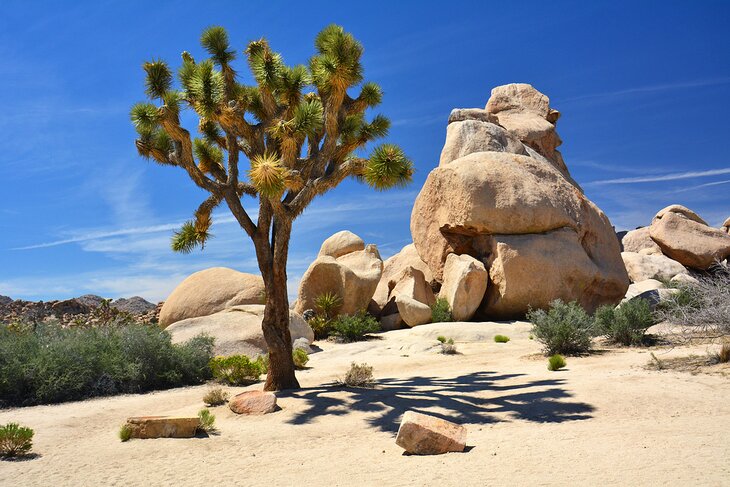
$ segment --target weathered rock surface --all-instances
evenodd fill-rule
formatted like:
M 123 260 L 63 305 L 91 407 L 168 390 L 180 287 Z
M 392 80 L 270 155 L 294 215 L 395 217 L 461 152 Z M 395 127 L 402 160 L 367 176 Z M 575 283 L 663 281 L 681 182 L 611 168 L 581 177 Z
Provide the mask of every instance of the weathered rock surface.
M 661 289 L 665 289 L 666 287 L 663 283 L 655 279 L 648 279 L 642 281 L 631 284 L 627 290 L 625 297 L 626 299 L 630 299 L 648 291 L 651 291 Z
M 671 278 L 671 282 L 676 282 L 682 284 L 698 284 L 699 280 L 691 275 L 686 273 L 678 274 Z
M 427 305 L 412 298 L 404 294 L 400 294 L 395 297 L 395 302 L 397 306 L 398 313 L 404 323 L 411 327 L 426 324 L 431 322 L 431 308 Z
M 448 124 L 461 121 L 470 120 L 474 120 L 496 124 L 498 124 L 498 120 L 496 116 L 488 112 L 487 110 L 478 108 L 454 108 L 450 113 L 448 120 Z
M 430 285 L 425 279 L 424 273 L 414 267 L 409 266 L 402 269 L 399 275 L 394 278 L 395 284 L 389 294 L 388 302 L 382 309 L 382 316 L 386 316 L 396 312 L 398 308 L 395 299 L 400 295 L 405 296 L 430 307 L 435 301 L 435 296 Z
M 130 298 L 121 298 L 114 300 L 110 305 L 122 312 L 126 312 L 135 315 L 140 315 L 154 310 L 157 305 L 150 302 L 139 296 L 134 296 Z
M 277 407 L 277 399 L 274 393 L 263 391 L 253 390 L 251 391 L 246 391 L 235 396 L 229 401 L 229 408 L 235 413 L 249 415 L 262 415 L 276 411 Z
M 724 222 L 721 228 L 721 229 L 727 233 L 730 233 L 730 217 L 728 217 Z
M 422 455 L 431 455 L 452 452 L 463 452 L 466 446 L 466 438 L 467 432 L 464 426 L 436 417 L 408 410 L 403 416 L 396 438 L 396 444 L 405 449 L 407 453 Z
M 320 256 L 326 255 L 335 258 L 337 258 L 352 252 L 364 250 L 365 244 L 361 238 L 355 234 L 347 230 L 343 230 L 334 234 L 325 240 L 321 246 L 319 253 Z
M 338 295 L 342 299 L 342 304 L 339 310 L 339 314 L 353 314 L 360 310 L 367 309 L 381 278 L 383 267 L 383 263 L 375 245 L 367 245 L 364 249 L 352 251 L 342 254 L 344 250 L 356 247 L 353 238 L 354 234 L 345 235 L 341 232 L 326 241 L 322 247 L 325 252 L 339 254 L 338 257 L 321 253 L 309 267 L 303 276 L 300 282 L 297 301 L 294 308 L 296 312 L 301 313 L 308 309 L 315 309 L 315 301 L 317 297 L 328 292 Z
M 683 211 L 675 210 L 670 212 L 665 209 L 659 212 L 650 226 L 650 237 L 659 245 L 665 255 L 688 267 L 701 270 L 708 269 L 717 261 L 722 261 L 730 257 L 730 235 L 718 229 L 697 221 L 698 219 L 685 214 L 691 210 Z
M 634 296 L 625 299 L 624 302 L 637 299 L 642 299 L 648 302 L 651 311 L 655 310 L 660 303 L 668 301 L 673 296 L 680 291 L 677 289 L 658 288 L 660 289 L 652 289 L 644 291 Z
M 438 296 L 446 299 L 450 306 L 452 315 L 455 321 L 469 321 L 473 316 L 484 297 L 488 281 L 488 274 L 483 263 L 468 255 L 449 254 L 446 258 L 443 275 L 443 283 Z
M 668 280 L 679 274 L 686 274 L 687 270 L 683 265 L 663 255 L 659 254 L 647 255 L 634 252 L 622 252 L 622 258 L 631 282 L 639 282 L 647 279 Z
M 650 237 L 649 227 L 643 227 L 638 229 L 632 230 L 626 233 L 622 239 L 623 252 L 629 252 L 657 254 L 661 254 L 661 249 Z
M 399 313 L 395 312 L 386 316 L 381 316 L 380 321 L 381 331 L 390 331 L 399 329 L 403 328 L 404 323 L 402 318 Z
M 171 334 L 173 343 L 182 343 L 204 332 L 215 339 L 214 350 L 215 355 L 228 355 L 241 354 L 254 358 L 267 352 L 268 348 L 261 328 L 263 319 L 264 305 L 239 305 L 211 315 L 191 318 L 179 321 L 169 326 L 166 330 Z M 303 337 L 311 343 L 314 339 L 313 331 L 300 315 L 294 311 L 290 311 L 290 322 L 289 327 L 292 343 Z
M 401 249 L 398 253 L 385 260 L 384 262 L 382 275 L 372 299 L 378 307 L 373 310 L 377 316 L 389 301 L 391 292 L 397 283 L 396 279 L 400 279 L 406 275 L 403 272 L 406 267 L 412 267 L 422 272 L 426 283 L 430 284 L 434 279 L 433 274 L 427 264 L 422 261 L 414 245 L 410 243 Z
M 163 438 L 189 438 L 195 436 L 200 423 L 198 417 L 155 416 L 128 417 L 126 425 L 131 429 L 131 437 L 140 439 Z
M 210 315 L 237 305 L 260 304 L 264 302 L 265 294 L 263 279 L 257 275 L 242 273 L 225 267 L 214 267 L 197 272 L 189 276 L 175 288 L 163 305 L 159 318 L 159 324 L 163 328 L 182 320 Z
M 446 141 L 440 156 L 440 165 L 445 165 L 459 158 L 472 153 L 485 151 L 504 152 L 526 155 L 527 151 L 519 139 L 500 126 L 495 124 L 476 120 L 467 120 L 458 122 L 448 123 Z
M 652 224 L 668 213 L 674 213 L 683 216 L 688 219 L 707 226 L 707 222 L 702 219 L 698 214 L 686 207 L 677 204 L 673 204 L 666 207 L 662 209 L 656 214 L 652 220 Z

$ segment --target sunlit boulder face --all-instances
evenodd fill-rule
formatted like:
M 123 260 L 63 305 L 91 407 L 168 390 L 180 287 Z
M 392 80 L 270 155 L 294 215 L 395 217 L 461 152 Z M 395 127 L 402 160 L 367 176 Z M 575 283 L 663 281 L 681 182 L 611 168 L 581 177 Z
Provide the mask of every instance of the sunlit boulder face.
M 571 177 L 557 148 L 562 143 L 554 127 L 560 114 L 550 107 L 548 98 L 528 84 L 515 84 L 495 88 L 485 110 L 463 109 L 453 111 L 449 124 L 470 124 L 469 128 L 449 128 L 439 167 L 430 173 L 414 204 L 411 220 L 411 235 L 419 255 L 432 271 L 436 281 L 443 282 L 444 266 L 450 254 L 467 254 L 482 262 L 487 270 L 488 283 L 476 318 L 507 319 L 523 317 L 529 308 L 544 308 L 554 299 L 575 300 L 591 312 L 600 305 L 619 303 L 630 283 L 621 256 L 619 242 L 606 215 L 584 195 L 583 191 Z M 464 138 L 464 130 L 473 135 Z

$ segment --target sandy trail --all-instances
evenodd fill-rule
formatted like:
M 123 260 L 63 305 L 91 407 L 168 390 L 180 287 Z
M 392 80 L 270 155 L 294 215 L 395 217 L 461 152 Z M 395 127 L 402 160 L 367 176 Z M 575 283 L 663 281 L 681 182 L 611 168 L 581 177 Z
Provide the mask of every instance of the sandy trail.
M 324 342 L 323 351 L 312 355 L 309 370 L 298 373 L 303 390 L 279 395 L 280 412 L 260 417 L 238 417 L 225 406 L 213 408 L 220 434 L 209 438 L 142 440 L 120 443 L 115 434 L 127 416 L 150 414 L 197 414 L 207 385 L 64 404 L 0 411 L 0 423 L 15 421 L 34 428 L 37 459 L 0 463 L 0 486 L 191 485 L 359 485 L 416 486 L 548 485 L 730 485 L 730 381 L 727 376 L 644 370 L 650 354 L 647 349 L 616 349 L 582 358 L 568 358 L 567 371 L 549 372 L 544 358 L 537 355 L 540 345 L 529 338 L 529 324 L 461 323 L 430 325 L 383 334 L 380 339 L 345 345 Z M 393 440 L 401 414 L 408 409 L 437 414 L 467 425 L 469 452 L 428 457 L 405 456 Z M 374 365 L 378 386 L 375 390 L 337 388 L 331 385 L 353 360 Z M 442 334 L 456 339 L 460 355 L 439 355 L 435 337 Z M 654 351 L 664 357 L 705 352 L 706 347 Z M 509 335 L 511 342 L 497 345 L 491 338 L 498 333 Z M 231 388 L 232 394 L 245 388 Z

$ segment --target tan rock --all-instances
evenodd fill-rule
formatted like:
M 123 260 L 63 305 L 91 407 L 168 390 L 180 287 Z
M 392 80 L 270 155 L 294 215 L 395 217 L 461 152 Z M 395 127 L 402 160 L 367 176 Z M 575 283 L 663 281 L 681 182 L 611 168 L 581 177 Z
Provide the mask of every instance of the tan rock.
M 391 290 L 397 285 L 396 280 L 404 276 L 403 271 L 406 267 L 412 267 L 422 272 L 426 283 L 430 284 L 434 279 L 433 274 L 429 268 L 421 259 L 414 245 L 410 243 L 401 249 L 398 253 L 385 260 L 383 266 L 383 271 L 379 282 L 373 297 L 374 305 L 371 311 L 375 316 L 379 315 L 382 309 L 389 302 Z
M 408 410 L 403 416 L 396 438 L 396 444 L 412 454 L 427 455 L 440 454 L 450 452 L 461 452 L 465 450 L 467 430 L 464 426 L 436 417 Z
M 326 255 L 337 258 L 349 253 L 364 250 L 365 244 L 361 238 L 355 234 L 349 231 L 344 230 L 334 234 L 325 240 L 322 245 L 319 252 L 320 256 Z
M 404 323 L 402 318 L 400 314 L 397 312 L 380 318 L 380 325 L 382 331 L 390 331 L 399 329 L 404 328 Z
M 235 414 L 256 415 L 262 415 L 276 411 L 277 407 L 277 399 L 275 394 L 270 392 L 255 390 L 246 391 L 235 396 L 229 401 L 229 407 Z
M 468 255 L 449 254 L 446 258 L 443 275 L 443 283 L 438 296 L 446 299 L 450 306 L 452 315 L 455 321 L 467 321 L 471 319 L 482 301 L 487 288 L 488 274 L 483 263 Z
M 686 273 L 681 273 L 672 277 L 670 281 L 682 284 L 687 284 L 691 285 L 700 283 L 698 279 Z
M 664 254 L 688 267 L 703 270 L 712 266 L 715 262 L 727 259 L 730 254 L 730 235 L 720 230 L 698 222 L 679 212 L 666 212 L 655 219 L 650 228 L 651 237 L 661 248 Z
M 182 343 L 202 333 L 207 334 L 215 338 L 214 347 L 214 354 L 225 356 L 239 354 L 254 358 L 267 352 L 268 348 L 261 329 L 265 305 L 240 305 L 208 316 L 192 318 L 176 322 L 168 327 L 167 331 L 171 334 L 173 343 Z M 290 310 L 290 320 L 289 327 L 292 343 L 300 338 L 305 338 L 311 343 L 314 339 L 314 333 L 304 319 L 296 312 Z
M 164 328 L 174 323 L 185 319 L 211 315 L 236 305 L 263 304 L 265 297 L 265 292 L 263 280 L 260 276 L 251 274 L 243 273 L 225 267 L 214 267 L 197 272 L 189 276 L 177 286 L 165 301 L 160 312 L 159 319 L 160 326 Z
M 415 202 L 411 218 L 411 234 L 419 254 L 440 282 L 443 278 L 443 266 L 449 253 L 467 254 L 489 264 L 488 272 L 492 282 L 487 291 L 487 306 L 481 306 L 480 314 L 487 318 L 517 318 L 523 316 L 529 305 L 542 306 L 559 297 L 568 301 L 577 300 L 591 310 L 602 304 L 616 304 L 624 295 L 629 282 L 620 254 L 620 247 L 610 222 L 603 212 L 587 199 L 580 189 L 553 165 L 531 157 L 499 152 L 482 152 L 468 155 L 431 171 Z M 493 315 L 488 305 L 495 306 Z
M 157 416 L 141 416 L 128 418 L 126 424 L 131 429 L 131 437 L 141 439 L 164 438 L 189 438 L 195 435 L 200 424 L 199 417 Z
M 621 240 L 624 252 L 634 252 L 638 253 L 644 251 L 644 253 L 657 254 L 661 254 L 661 249 L 651 238 L 649 232 L 649 227 L 643 227 L 627 232 Z M 646 252 L 648 248 L 649 252 Z
M 661 218 L 668 213 L 675 213 L 683 216 L 690 220 L 694 221 L 703 225 L 708 225 L 698 214 L 688 208 L 678 204 L 674 204 L 666 207 L 659 211 L 655 216 L 652 221 L 653 223 Z
M 722 225 L 721 229 L 727 233 L 730 233 L 730 217 L 728 217 L 724 222 Z
M 645 255 L 634 252 L 622 252 L 622 258 L 631 282 L 639 282 L 648 279 L 668 280 L 679 274 L 687 273 L 687 269 L 679 263 L 663 255 Z
M 342 304 L 339 310 L 339 314 L 353 314 L 360 310 L 368 309 L 371 300 L 381 278 L 383 263 L 375 245 L 368 245 L 362 250 L 353 251 L 342 255 L 336 258 L 329 255 L 320 255 L 310 266 L 303 276 L 300 282 L 298 296 L 294 310 L 300 314 L 309 309 L 315 309 L 315 301 L 318 296 L 328 292 L 338 295 L 342 299 Z M 337 248 L 334 244 L 326 247 Z M 338 237 L 337 241 L 343 240 Z
M 403 294 L 395 296 L 395 302 L 400 316 L 404 323 L 411 327 L 426 324 L 431 322 L 431 308 L 427 305 Z
M 406 296 L 424 304 L 430 307 L 435 301 L 435 296 L 430 285 L 426 282 L 423 272 L 413 267 L 409 266 L 401 270 L 400 274 L 394 280 L 396 283 L 389 295 L 389 301 L 383 308 L 383 315 L 391 314 L 397 310 L 397 306 L 395 302 L 395 298 L 400 295 Z
M 446 141 L 442 150 L 439 165 L 443 165 L 461 157 L 476 152 L 490 151 L 501 152 L 507 152 L 526 155 L 526 149 L 519 139 L 503 128 L 495 124 L 476 120 L 467 120 L 458 122 L 450 123 L 447 128 Z
M 665 289 L 666 287 L 663 283 L 655 279 L 649 279 L 642 281 L 631 284 L 627 290 L 625 297 L 628 299 L 630 299 L 648 291 L 658 290 L 661 289 Z
M 450 113 L 448 120 L 448 124 L 461 121 L 470 120 L 474 120 L 496 124 L 498 123 L 497 117 L 484 109 L 474 108 L 454 108 Z

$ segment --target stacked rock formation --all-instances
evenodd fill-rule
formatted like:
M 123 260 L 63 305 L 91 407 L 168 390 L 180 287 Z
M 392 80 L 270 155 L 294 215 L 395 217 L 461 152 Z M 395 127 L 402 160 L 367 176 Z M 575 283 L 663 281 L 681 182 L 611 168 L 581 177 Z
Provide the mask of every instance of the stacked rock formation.
M 470 300 L 480 300 L 476 313 L 479 318 L 508 319 L 523 317 L 529 307 L 546 307 L 553 299 L 574 300 L 590 311 L 603 304 L 615 304 L 624 296 L 629 280 L 620 255 L 620 248 L 609 220 L 601 210 L 587 198 L 570 174 L 557 147 L 562 143 L 555 126 L 560 114 L 549 106 L 549 98 L 527 84 L 512 84 L 494 88 L 485 109 L 456 109 L 451 113 L 439 166 L 430 173 L 414 204 L 411 220 L 411 232 L 417 253 L 433 274 L 436 288 L 447 279 L 444 269 L 450 254 L 467 255 L 484 265 L 487 291 L 480 297 L 481 286 L 472 286 Z

